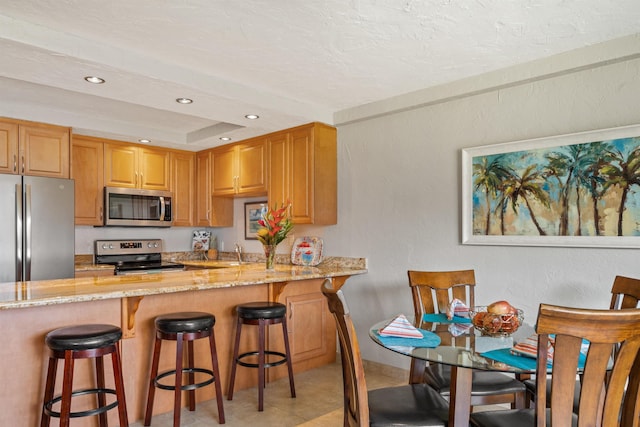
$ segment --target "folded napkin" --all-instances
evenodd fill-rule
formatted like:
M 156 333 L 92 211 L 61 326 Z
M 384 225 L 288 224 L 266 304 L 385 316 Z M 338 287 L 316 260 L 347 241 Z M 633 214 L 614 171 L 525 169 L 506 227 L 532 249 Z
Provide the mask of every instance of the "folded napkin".
M 389 336 L 384 336 L 380 334 L 380 331 L 373 331 L 376 337 L 385 347 L 400 347 L 423 348 L 435 348 L 440 344 L 441 338 L 436 334 L 432 332 L 420 329 L 416 329 L 421 333 L 421 339 L 403 337 Z
M 457 337 L 466 333 L 473 327 L 470 323 L 451 323 L 448 327 L 448 331 L 453 337 Z
M 469 318 L 469 307 L 462 301 L 460 299 L 454 298 L 450 304 L 447 308 L 446 313 L 448 319 L 451 320 L 456 316 L 459 317 L 464 317 Z
M 379 334 L 382 336 L 386 336 L 408 338 L 419 339 L 423 338 L 423 336 L 418 329 L 413 326 L 403 314 L 400 314 L 393 319 L 388 325 L 384 327 L 379 330 Z
M 429 314 L 424 314 L 422 320 L 425 322 L 430 322 L 464 324 L 470 324 L 472 320 L 467 317 L 462 317 L 454 315 L 452 319 L 448 319 L 446 314 L 442 313 L 439 314 L 435 313 L 427 313 Z
M 533 358 L 537 358 L 538 336 L 537 334 L 533 334 L 522 341 L 514 345 L 512 349 L 511 348 L 511 353 L 515 355 L 528 357 Z M 555 340 L 553 336 L 549 336 L 549 341 L 547 357 L 550 364 L 553 360 Z

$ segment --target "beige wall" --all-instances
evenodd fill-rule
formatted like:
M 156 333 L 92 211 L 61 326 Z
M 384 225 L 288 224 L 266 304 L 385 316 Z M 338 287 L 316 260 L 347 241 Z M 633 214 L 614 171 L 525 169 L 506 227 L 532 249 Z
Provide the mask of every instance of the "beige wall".
M 324 229 L 326 246 L 335 254 L 368 257 L 370 274 L 350 279 L 344 288 L 359 334 L 364 358 L 406 367 L 409 360 L 375 346 L 367 336 L 368 326 L 400 312 L 411 314 L 412 308 L 406 273 L 408 269 L 440 270 L 474 268 L 478 285 L 475 298 L 480 305 L 504 298 L 525 311 L 526 322 L 534 323 L 540 302 L 603 308 L 608 306 L 612 281 L 617 274 L 640 277 L 639 249 L 618 249 L 539 247 L 471 246 L 461 245 L 461 148 L 635 124 L 640 124 L 640 38 L 633 37 L 445 86 L 338 113 L 339 173 L 339 225 Z

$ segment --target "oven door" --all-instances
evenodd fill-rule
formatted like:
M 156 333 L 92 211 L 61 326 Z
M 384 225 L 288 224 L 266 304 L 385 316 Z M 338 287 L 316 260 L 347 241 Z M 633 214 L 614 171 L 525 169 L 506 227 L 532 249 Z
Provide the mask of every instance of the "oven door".
M 171 192 L 112 187 L 105 187 L 105 226 L 136 226 L 169 227 L 172 225 L 172 210 L 171 208 L 172 196 Z

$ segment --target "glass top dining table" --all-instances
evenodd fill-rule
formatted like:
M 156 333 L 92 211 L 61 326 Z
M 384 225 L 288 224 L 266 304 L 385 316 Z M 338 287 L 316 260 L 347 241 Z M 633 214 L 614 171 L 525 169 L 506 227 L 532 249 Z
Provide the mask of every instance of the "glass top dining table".
M 500 337 L 484 336 L 469 323 L 455 323 L 448 321 L 422 321 L 415 323 L 413 317 L 407 316 L 408 320 L 418 328 L 435 333 L 440 339 L 440 343 L 434 347 L 414 347 L 403 342 L 402 345 L 392 344 L 378 336 L 378 330 L 389 324 L 393 319 L 388 319 L 374 324 L 369 331 L 369 335 L 372 340 L 383 347 L 397 353 L 411 357 L 419 361 L 441 363 L 451 366 L 451 385 L 449 415 L 449 426 L 468 426 L 470 412 L 472 369 L 491 371 L 497 371 L 528 375 L 535 373 L 535 367 L 531 368 L 513 365 L 483 356 L 482 353 L 494 350 L 507 349 L 530 336 L 535 332 L 533 326 L 526 323 L 522 324 L 518 330 L 508 337 Z M 413 363 L 415 372 L 410 373 L 410 382 L 420 382 L 424 371 L 425 363 Z

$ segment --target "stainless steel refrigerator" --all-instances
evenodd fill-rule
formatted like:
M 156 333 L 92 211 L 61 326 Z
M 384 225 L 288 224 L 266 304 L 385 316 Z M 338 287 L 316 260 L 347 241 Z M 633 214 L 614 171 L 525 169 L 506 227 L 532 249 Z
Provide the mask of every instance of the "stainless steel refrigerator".
M 75 230 L 74 225 L 74 180 L 0 174 L 0 282 L 30 281 L 74 277 Z

